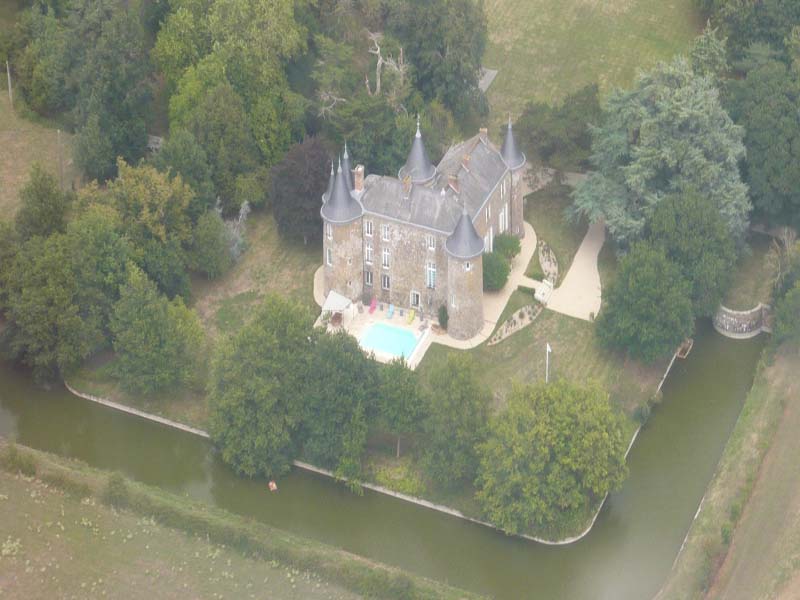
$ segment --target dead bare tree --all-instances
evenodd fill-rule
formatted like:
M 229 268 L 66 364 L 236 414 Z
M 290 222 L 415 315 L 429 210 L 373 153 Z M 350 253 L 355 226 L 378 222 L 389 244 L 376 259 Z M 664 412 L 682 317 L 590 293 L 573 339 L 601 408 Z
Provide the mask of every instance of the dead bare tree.
M 365 74 L 365 85 L 369 96 L 380 96 L 382 92 L 382 77 L 384 66 L 397 76 L 397 82 L 386 97 L 395 110 L 401 110 L 405 112 L 405 108 L 400 101 L 400 97 L 404 92 L 408 67 L 404 58 L 403 48 L 401 46 L 397 60 L 391 53 L 384 57 L 380 44 L 384 33 L 367 31 L 367 35 L 372 44 L 368 52 L 376 56 L 375 89 L 371 88 L 368 75 Z
M 318 94 L 321 104 L 317 115 L 324 119 L 329 117 L 332 113 L 334 109 L 338 104 L 347 102 L 346 99 L 335 95 L 334 93 L 322 90 Z

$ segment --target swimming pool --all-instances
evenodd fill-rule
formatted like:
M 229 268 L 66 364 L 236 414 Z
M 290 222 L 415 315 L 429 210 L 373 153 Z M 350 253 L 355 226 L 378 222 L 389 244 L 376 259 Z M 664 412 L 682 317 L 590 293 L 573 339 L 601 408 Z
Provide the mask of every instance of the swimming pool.
M 365 350 L 390 355 L 397 357 L 401 356 L 408 360 L 411 355 L 418 344 L 419 340 L 411 331 L 393 326 L 386 323 L 374 323 L 365 331 L 360 340 L 360 344 Z

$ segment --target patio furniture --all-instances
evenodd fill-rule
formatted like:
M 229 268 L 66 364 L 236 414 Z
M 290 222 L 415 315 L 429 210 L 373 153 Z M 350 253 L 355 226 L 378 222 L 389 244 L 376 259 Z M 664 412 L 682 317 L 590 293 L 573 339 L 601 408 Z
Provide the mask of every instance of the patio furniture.
M 387 318 L 391 319 L 394 315 L 394 312 L 395 308 L 393 304 L 390 304 L 389 307 L 387 314 Z
M 416 314 L 416 311 L 413 309 L 411 309 L 408 314 L 407 323 L 410 324 L 413 322 Z
M 377 305 L 377 299 L 376 297 L 372 297 L 370 304 L 369 311 L 370 314 L 374 313 Z

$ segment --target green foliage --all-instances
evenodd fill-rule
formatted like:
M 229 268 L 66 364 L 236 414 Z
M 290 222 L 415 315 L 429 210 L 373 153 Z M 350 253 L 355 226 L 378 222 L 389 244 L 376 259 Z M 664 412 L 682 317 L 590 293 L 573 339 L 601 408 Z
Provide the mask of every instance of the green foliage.
M 9 443 L 0 454 L 0 465 L 7 470 L 11 472 L 17 472 L 27 476 L 31 477 L 36 475 L 38 465 L 34 456 L 29 452 L 20 449 L 13 443 Z
M 728 87 L 728 104 L 732 118 L 747 130 L 744 140 L 747 151 L 743 172 L 745 180 L 750 187 L 755 211 L 770 220 L 800 225 L 800 169 L 796 168 L 800 160 L 800 115 L 796 107 L 800 104 L 800 82 L 795 74 L 791 73 L 782 62 L 770 61 L 750 71 L 745 79 L 730 81 Z
M 484 253 L 482 257 L 483 263 L 483 289 L 489 291 L 494 291 L 502 289 L 507 282 L 510 271 L 509 261 L 504 255 L 496 251 Z
M 99 115 L 90 115 L 85 124 L 76 137 L 74 149 L 74 159 L 77 165 L 88 179 L 103 181 L 113 176 L 115 171 L 115 158 L 112 143 L 101 127 Z
M 186 269 L 188 262 L 187 253 L 179 243 L 173 239 L 163 243 L 155 239 L 147 239 L 136 249 L 135 261 L 151 281 L 156 284 L 160 292 L 164 294 L 169 298 L 181 297 L 188 300 L 190 296 L 190 282 Z
M 268 191 L 271 187 L 270 180 L 270 170 L 260 167 L 253 171 L 238 175 L 235 181 L 234 204 L 241 208 L 246 201 L 251 208 L 257 208 L 264 207 L 268 201 Z
M 731 282 L 736 256 L 733 240 L 721 214 L 711 202 L 695 193 L 690 192 L 682 195 L 667 197 L 656 207 L 647 229 L 649 240 L 662 247 L 668 259 L 674 263 L 691 286 L 691 297 L 695 316 L 713 316 Z
M 446 330 L 448 325 L 449 317 L 448 313 L 447 306 L 443 304 L 439 307 L 437 317 L 438 315 L 438 320 L 439 324 L 442 328 Z
M 515 132 L 530 162 L 554 168 L 561 171 L 582 171 L 588 169 L 591 144 L 590 126 L 599 124 L 603 118 L 598 98 L 598 86 L 593 83 L 567 96 L 559 105 L 552 106 L 542 102 L 529 102 L 515 124 Z
M 633 357 L 648 362 L 669 354 L 693 331 L 693 319 L 691 297 L 691 287 L 675 264 L 666 257 L 664 250 L 641 241 L 620 261 L 618 274 L 604 296 L 604 306 L 597 321 L 597 334 L 604 345 L 626 351 Z
M 379 409 L 380 419 L 386 429 L 397 436 L 397 455 L 399 459 L 401 437 L 418 431 L 427 409 L 427 402 L 422 393 L 416 374 L 408 368 L 405 362 L 401 357 L 380 368 Z
M 284 236 L 303 239 L 305 243 L 310 239 L 317 239 L 322 233 L 322 224 L 320 213 L 321 197 L 326 187 L 329 176 L 330 162 L 329 154 L 320 140 L 314 137 L 293 146 L 280 162 L 272 167 L 270 178 L 271 189 L 270 194 L 274 216 L 279 230 Z
M 428 394 L 430 398 L 429 414 L 424 424 L 427 440 L 422 461 L 427 475 L 446 488 L 474 480 L 478 466 L 477 445 L 485 439 L 489 411 L 490 393 L 480 384 L 476 373 L 478 366 L 469 355 L 450 353 L 445 362 L 438 366 L 430 373 Z
M 7 307 L 8 301 L 8 292 L 13 264 L 20 245 L 20 241 L 14 226 L 10 223 L 6 221 L 0 221 L 0 311 L 2 311 Z
M 693 190 L 705 197 L 724 215 L 728 227 L 735 239 L 740 239 L 747 229 L 750 206 L 746 187 L 740 178 L 737 162 L 744 156 L 743 130 L 732 122 L 720 104 L 717 92 L 710 78 L 696 75 L 685 57 L 678 57 L 669 63 L 661 63 L 649 72 L 640 75 L 631 91 L 614 91 L 609 98 L 604 123 L 593 130 L 592 161 L 596 169 L 573 193 L 574 210 L 594 222 L 603 218 L 611 235 L 621 248 L 625 249 L 642 236 L 646 222 L 664 196 Z
M 365 355 L 355 338 L 342 331 L 328 335 L 324 334 L 316 337 L 310 363 L 304 377 L 303 420 L 303 456 L 313 463 L 334 468 L 339 476 L 355 479 L 361 474 L 360 459 L 366 443 L 367 425 L 376 412 L 374 397 L 378 384 L 377 364 Z
M 215 352 L 209 382 L 210 432 L 215 443 L 220 449 L 224 460 L 238 472 L 249 476 L 264 475 L 276 477 L 287 472 L 299 446 L 298 431 L 303 414 L 305 381 L 311 345 L 312 322 L 309 314 L 301 307 L 275 296 L 268 296 L 252 322 L 233 337 L 222 341 Z
M 718 37 L 716 28 L 707 26 L 701 35 L 697 37 L 692 45 L 689 56 L 693 72 L 697 75 L 710 77 L 717 85 L 728 70 L 726 47 L 727 39 Z
M 200 217 L 194 229 L 191 249 L 189 258 L 189 262 L 194 270 L 203 273 L 210 279 L 217 278 L 233 266 L 233 257 L 231 253 L 231 242 L 229 232 L 223 220 L 216 211 L 209 211 Z
M 62 471 L 46 471 L 38 475 L 39 479 L 44 482 L 60 489 L 64 491 L 71 496 L 78 499 L 86 498 L 91 495 L 92 491 L 89 485 L 85 482 L 74 478 Z
M 480 467 L 476 484 L 478 488 L 477 497 L 487 518 L 509 533 L 515 534 L 555 526 L 567 514 L 580 512 L 588 505 L 593 505 L 609 492 L 619 488 L 627 472 L 625 464 L 626 441 L 624 433 L 624 416 L 611 407 L 607 394 L 596 388 L 582 388 L 559 380 L 554 384 L 518 387 L 508 396 L 506 409 L 490 421 L 488 439 L 479 445 Z
M 510 261 L 520 253 L 521 249 L 520 239 L 514 235 L 508 234 L 500 234 L 495 236 L 493 242 L 494 248 L 494 252 L 501 255 Z
M 54 233 L 64 231 L 66 224 L 66 215 L 72 199 L 70 194 L 62 192 L 56 179 L 39 164 L 34 164 L 31 170 L 28 181 L 20 192 L 21 205 L 15 217 L 16 230 L 23 241 L 37 235 L 46 237 Z
M 773 329 L 776 343 L 787 341 L 796 344 L 800 344 L 800 283 L 795 283 L 794 287 L 781 299 L 778 301 L 775 312 L 775 321 Z
M 114 308 L 110 326 L 113 337 L 113 346 L 118 358 L 114 367 L 123 387 L 135 393 L 151 393 L 160 391 L 188 382 L 195 372 L 203 345 L 203 333 L 197 315 L 185 306 L 180 298 L 169 301 L 158 293 L 156 287 L 136 265 L 130 262 L 127 266 L 127 280 L 120 290 L 120 297 Z
M 189 186 L 195 194 L 188 207 L 188 211 L 192 221 L 196 222 L 208 210 L 214 207 L 216 196 L 214 186 L 211 176 L 211 171 L 205 151 L 190 132 L 183 129 L 177 129 L 172 132 L 159 151 L 153 155 L 151 162 L 160 172 L 169 172 L 171 177 L 179 175 L 185 184 Z

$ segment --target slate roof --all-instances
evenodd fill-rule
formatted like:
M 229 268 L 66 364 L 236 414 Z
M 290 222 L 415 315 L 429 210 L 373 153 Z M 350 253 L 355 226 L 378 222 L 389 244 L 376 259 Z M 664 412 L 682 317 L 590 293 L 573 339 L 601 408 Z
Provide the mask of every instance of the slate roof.
M 344 148 L 344 152 L 342 156 L 342 170 L 346 177 L 346 180 L 348 185 L 348 189 L 353 190 L 354 188 L 354 181 L 351 161 L 348 153 L 347 144 L 345 140 Z
M 331 167 L 329 180 L 328 185 L 326 190 L 323 194 L 322 199 L 323 205 L 331 195 L 334 185 L 335 177 L 334 164 L 332 159 L 331 161 Z
M 370 175 L 365 179 L 364 190 L 359 199 L 366 211 L 448 234 L 452 233 L 465 207 L 473 221 L 487 198 L 507 172 L 508 168 L 497 148 L 477 134 L 472 138 L 451 147 L 440 162 L 432 178 L 425 185 L 413 184 L 406 190 L 401 180 L 391 177 Z
M 479 235 L 474 226 L 470 217 L 465 208 L 453 232 L 447 239 L 445 245 L 446 251 L 455 258 L 464 259 L 468 259 L 473 258 L 481 254 L 484 250 L 484 241 Z
M 526 161 L 526 157 L 519 149 L 517 145 L 513 133 L 511 119 L 509 115 L 507 130 L 502 147 L 501 152 L 503 159 L 510 169 L 514 170 L 518 169 L 524 165 Z
M 363 212 L 362 207 L 358 201 L 354 198 L 348 186 L 347 178 L 343 170 L 343 166 L 340 160 L 331 193 L 321 208 L 321 214 L 323 218 L 329 222 L 336 223 L 347 223 L 361 216 Z
M 403 180 L 408 176 L 413 184 L 422 184 L 430 181 L 436 175 L 436 169 L 430 160 L 421 135 L 418 117 L 417 122 L 417 130 L 405 165 L 401 167 L 398 174 L 398 179 Z

